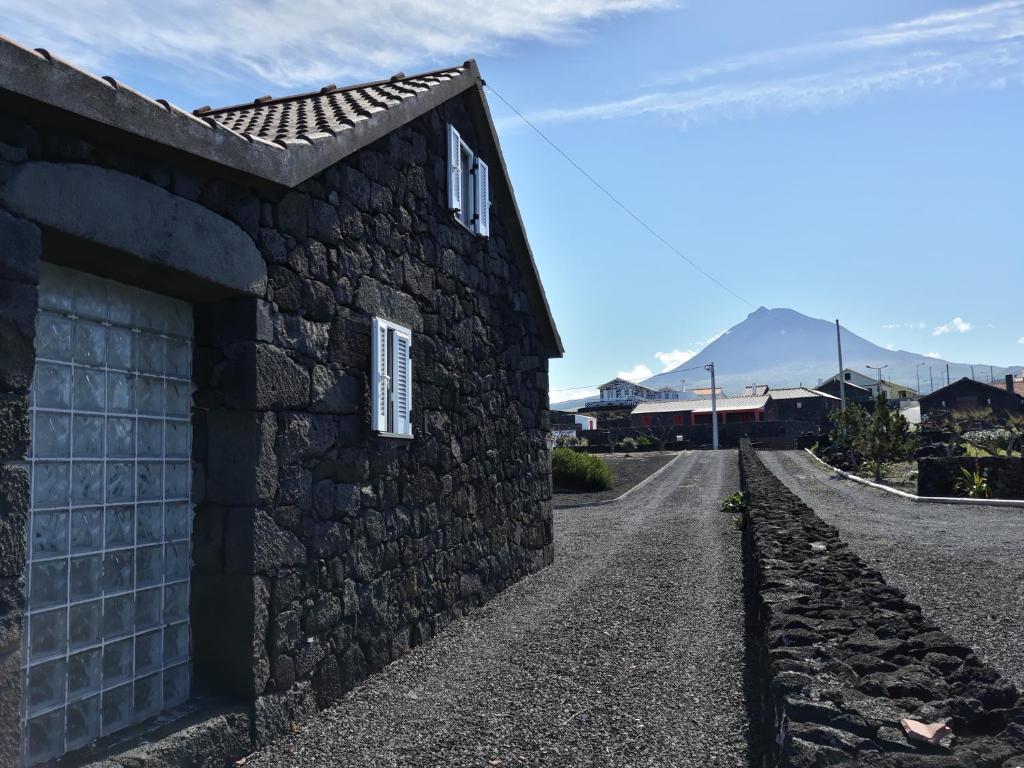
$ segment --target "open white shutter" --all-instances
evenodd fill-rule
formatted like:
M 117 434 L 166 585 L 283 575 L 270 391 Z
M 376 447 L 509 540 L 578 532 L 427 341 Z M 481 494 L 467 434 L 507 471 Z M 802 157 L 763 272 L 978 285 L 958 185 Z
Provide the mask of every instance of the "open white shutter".
M 489 174 L 487 165 L 481 158 L 476 158 L 476 199 L 477 211 L 475 231 L 482 236 L 489 237 Z
M 377 431 L 388 431 L 388 387 L 390 375 L 387 352 L 388 348 L 387 339 L 388 332 L 387 325 L 375 317 L 372 321 L 372 341 L 371 345 L 372 371 L 371 429 Z
M 463 208 L 462 191 L 462 163 L 461 138 L 454 126 L 449 125 L 449 183 L 448 192 L 449 208 L 453 211 L 461 212 Z
M 408 330 L 395 328 L 393 338 L 393 381 L 394 433 L 399 434 L 412 435 L 411 413 L 412 405 L 411 335 Z

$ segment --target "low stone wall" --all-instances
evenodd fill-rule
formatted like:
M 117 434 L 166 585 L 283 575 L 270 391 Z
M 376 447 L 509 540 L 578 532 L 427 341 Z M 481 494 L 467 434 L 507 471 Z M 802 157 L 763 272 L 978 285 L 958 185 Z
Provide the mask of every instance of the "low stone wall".
M 1024 460 L 1017 458 L 995 457 L 973 458 L 963 456 L 949 458 L 945 457 L 923 458 L 918 460 L 918 496 L 942 497 L 963 496 L 956 486 L 962 477 L 962 468 L 979 472 L 987 478 L 993 498 L 1008 499 L 1024 499 Z
M 754 686 L 763 718 L 764 766 L 859 765 L 886 768 L 909 766 L 1007 768 L 1024 764 L 1024 701 L 1012 684 L 977 659 L 972 650 L 947 636 L 898 590 L 846 548 L 836 529 L 821 520 L 766 469 L 747 441 L 740 447 L 741 480 L 750 500 L 744 531 L 747 565 Z M 899 724 L 902 717 L 928 722 L 948 721 L 955 736 L 934 747 L 907 741 Z

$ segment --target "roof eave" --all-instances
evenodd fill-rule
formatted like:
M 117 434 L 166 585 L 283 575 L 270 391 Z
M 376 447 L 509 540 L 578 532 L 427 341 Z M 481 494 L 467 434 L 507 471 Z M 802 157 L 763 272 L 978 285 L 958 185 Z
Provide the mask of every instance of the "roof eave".
M 374 120 L 364 120 L 333 136 L 324 135 L 288 142 L 287 146 L 237 133 L 224 127 L 211 117 L 197 117 L 165 101 L 155 101 L 110 78 L 99 78 L 51 54 L 28 49 L 0 35 L 0 88 L 107 126 L 274 184 L 292 188 L 346 157 L 479 83 L 479 71 L 472 61 L 466 72 L 392 106 Z

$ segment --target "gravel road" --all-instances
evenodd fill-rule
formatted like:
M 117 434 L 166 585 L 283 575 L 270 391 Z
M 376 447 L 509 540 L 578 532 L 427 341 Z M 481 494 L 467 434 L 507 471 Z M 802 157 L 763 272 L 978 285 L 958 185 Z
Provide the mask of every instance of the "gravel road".
M 624 501 L 600 507 L 566 509 L 555 512 L 555 564 L 512 587 L 362 685 L 339 702 L 246 763 L 255 767 L 362 766 L 748 766 L 746 699 L 744 695 L 744 627 L 739 536 L 716 506 L 739 485 L 735 451 L 690 453 Z
M 900 587 L 951 635 L 974 648 L 977 654 L 1024 690 L 1024 642 L 1020 639 L 1024 621 L 1024 510 L 987 506 L 917 503 L 844 479 L 827 472 L 802 451 L 760 453 L 765 464 L 795 493 L 824 519 L 835 526 L 854 551 L 884 574 L 888 582 Z

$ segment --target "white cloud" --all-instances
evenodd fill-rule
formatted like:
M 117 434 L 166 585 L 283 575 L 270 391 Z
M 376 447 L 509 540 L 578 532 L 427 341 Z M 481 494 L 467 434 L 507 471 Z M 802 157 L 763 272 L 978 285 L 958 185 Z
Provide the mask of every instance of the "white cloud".
M 1007 82 L 1024 80 L 1024 0 L 1008 0 L 971 8 L 932 14 L 905 22 L 866 29 L 856 29 L 829 39 L 797 46 L 755 52 L 702 65 L 661 80 L 661 91 L 598 103 L 540 110 L 528 115 L 534 121 L 563 122 L 575 120 L 629 118 L 641 115 L 669 116 L 684 124 L 715 118 L 744 118 L 771 112 L 787 112 L 849 104 L 873 94 L 954 84 L 999 88 Z M 686 88 L 664 90 L 665 86 L 686 83 Z M 743 79 L 749 73 L 755 73 L 758 79 Z
M 1024 345 L 1024 336 L 1022 336 L 1018 341 L 1019 344 Z
M 937 336 L 946 334 L 953 332 L 965 333 L 972 330 L 973 326 L 969 323 L 965 321 L 960 317 L 954 317 L 950 322 L 938 326 L 933 329 L 932 335 Z
M 888 343 L 885 346 L 885 348 L 891 351 L 895 351 L 896 350 L 896 346 L 894 344 Z
M 696 345 L 702 348 L 707 346 L 728 333 L 728 329 L 724 329 L 714 334 L 702 341 L 696 342 Z
M 301 4 L 286 0 L 262 0 L 256 3 L 240 0 L 180 0 L 158 4 L 143 0 L 80 0 L 69 4 L 60 0 L 0 0 L 0 15 L 4 20 L 4 34 L 30 47 L 44 46 L 59 56 L 91 68 L 115 68 L 124 58 L 143 57 L 177 68 L 175 79 L 187 85 L 188 75 L 198 72 L 227 79 L 260 79 L 286 87 L 316 85 L 343 79 L 387 75 L 405 67 L 456 63 L 471 55 L 497 52 L 510 40 L 537 40 L 555 44 L 576 42 L 585 32 L 588 23 L 601 18 L 669 6 L 674 0 L 510 0 L 493 4 L 478 0 L 309 0 Z
M 645 365 L 638 363 L 631 371 L 619 371 L 617 376 L 628 381 L 637 382 L 651 377 L 653 373 L 650 368 Z
M 655 357 L 663 364 L 662 372 L 667 372 L 693 358 L 698 353 L 688 350 L 684 351 L 678 350 L 673 350 L 670 352 L 656 352 Z
M 924 356 L 931 358 L 937 359 L 941 359 L 941 355 L 937 352 L 929 352 L 924 354 L 926 355 Z
M 881 326 L 884 329 L 926 329 L 926 324 L 922 321 L 917 322 L 893 323 L 885 324 Z
M 790 63 L 800 63 L 845 53 L 894 49 L 916 45 L 949 42 L 988 42 L 1010 39 L 1019 34 L 1024 3 L 1020 0 L 1002 0 L 979 6 L 933 13 L 904 22 L 899 22 L 872 28 L 857 28 L 818 41 L 774 49 L 756 51 L 703 64 L 659 79 L 663 83 L 693 82 L 752 69 L 762 70 Z

